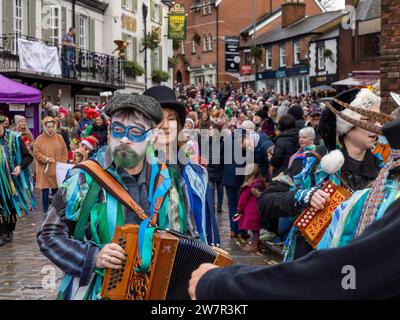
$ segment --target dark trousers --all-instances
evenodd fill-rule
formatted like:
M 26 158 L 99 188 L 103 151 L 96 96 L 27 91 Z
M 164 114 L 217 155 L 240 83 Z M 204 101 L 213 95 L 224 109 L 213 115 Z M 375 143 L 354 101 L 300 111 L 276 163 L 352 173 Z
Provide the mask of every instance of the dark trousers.
M 224 192 L 223 188 L 222 181 L 210 181 L 209 183 L 210 189 L 212 190 L 213 202 L 214 206 L 215 204 L 215 191 L 217 191 L 217 209 L 222 208 Z
M 42 197 L 43 209 L 45 213 L 48 211 L 49 205 L 49 189 L 43 189 L 42 192 Z M 51 192 L 53 196 L 55 195 L 58 190 L 59 189 L 51 189 Z
M 234 222 L 233 219 L 234 215 L 236 214 L 238 205 L 240 188 L 237 187 L 225 186 L 227 194 L 228 200 L 229 216 L 230 224 L 230 228 L 232 232 L 238 233 L 239 231 L 238 222 Z
M 5 235 L 14 231 L 16 226 L 16 222 L 11 222 L 13 223 L 1 223 L 0 226 L 0 236 L 1 236 Z

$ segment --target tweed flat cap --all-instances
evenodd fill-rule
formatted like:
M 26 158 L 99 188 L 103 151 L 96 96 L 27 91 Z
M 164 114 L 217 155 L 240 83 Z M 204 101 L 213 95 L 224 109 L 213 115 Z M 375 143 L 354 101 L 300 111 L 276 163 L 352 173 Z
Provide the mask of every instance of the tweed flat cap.
M 156 100 L 150 97 L 141 95 L 135 95 L 123 93 L 115 96 L 110 100 L 107 106 L 104 111 L 106 115 L 110 117 L 118 111 L 121 110 L 126 109 L 138 112 L 148 119 L 155 122 L 157 125 L 161 122 L 163 118 L 163 114 L 161 106 Z

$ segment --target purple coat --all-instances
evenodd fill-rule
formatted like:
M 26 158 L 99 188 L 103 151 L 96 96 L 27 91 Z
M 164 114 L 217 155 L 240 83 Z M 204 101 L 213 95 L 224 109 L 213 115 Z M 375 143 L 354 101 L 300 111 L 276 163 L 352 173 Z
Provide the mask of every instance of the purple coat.
M 262 227 L 262 223 L 261 216 L 258 209 L 257 202 L 258 199 L 251 192 L 252 188 L 258 189 L 260 191 L 265 191 L 262 183 L 259 179 L 255 179 L 241 188 L 240 191 L 238 211 L 243 214 L 239 222 L 239 228 L 243 230 L 250 230 L 259 231 Z

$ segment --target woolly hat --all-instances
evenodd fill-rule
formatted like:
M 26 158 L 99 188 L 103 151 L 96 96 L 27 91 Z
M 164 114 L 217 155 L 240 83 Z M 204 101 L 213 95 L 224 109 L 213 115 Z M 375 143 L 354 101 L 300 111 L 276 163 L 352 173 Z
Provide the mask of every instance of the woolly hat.
M 26 122 L 26 118 L 24 116 L 20 115 L 16 115 L 15 114 L 14 119 L 15 124 L 18 124 L 20 121 L 25 120 Z
M 88 136 L 90 137 L 85 138 L 82 142 L 82 146 L 86 146 L 89 150 L 93 151 L 98 146 L 99 142 L 99 140 L 93 135 Z

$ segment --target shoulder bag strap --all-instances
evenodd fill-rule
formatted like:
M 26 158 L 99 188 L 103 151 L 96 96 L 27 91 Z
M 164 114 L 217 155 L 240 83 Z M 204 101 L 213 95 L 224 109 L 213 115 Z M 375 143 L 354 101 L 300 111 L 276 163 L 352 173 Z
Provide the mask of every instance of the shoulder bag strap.
M 96 161 L 92 160 L 88 160 L 75 166 L 74 168 L 78 168 L 83 170 L 87 172 L 95 181 L 111 195 L 117 199 L 121 203 L 126 207 L 136 213 L 137 216 L 142 220 L 148 219 L 148 217 L 140 206 L 130 195 L 116 179 L 108 172 L 99 165 Z M 152 225 L 157 222 L 152 221 Z

